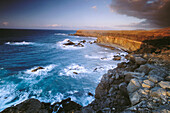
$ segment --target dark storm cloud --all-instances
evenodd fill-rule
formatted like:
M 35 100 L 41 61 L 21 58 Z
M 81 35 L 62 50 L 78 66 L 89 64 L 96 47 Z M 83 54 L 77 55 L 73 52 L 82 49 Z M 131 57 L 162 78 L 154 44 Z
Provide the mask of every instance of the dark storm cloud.
M 142 19 L 146 19 L 145 23 L 148 23 L 148 25 L 151 25 L 155 27 L 169 27 L 170 25 L 170 0 L 112 0 L 111 6 L 112 10 L 113 10 L 121 14 L 124 14 L 129 16 L 133 16 Z M 142 22 L 141 24 L 143 24 Z

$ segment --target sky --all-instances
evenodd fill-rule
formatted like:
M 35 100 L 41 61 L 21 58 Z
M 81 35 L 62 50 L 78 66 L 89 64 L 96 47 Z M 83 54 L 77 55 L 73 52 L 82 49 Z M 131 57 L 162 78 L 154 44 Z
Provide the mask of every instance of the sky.
M 159 27 L 163 27 L 165 26 L 156 25 L 152 24 L 151 19 L 144 16 L 140 18 L 137 14 L 142 12 L 137 12 L 134 14 L 128 13 L 136 11 L 136 8 L 132 9 L 126 6 L 126 4 L 131 5 L 137 2 L 146 1 L 145 3 L 150 4 L 154 3 L 154 1 L 160 1 L 158 0 L 0 0 L 0 28 L 12 28 L 35 29 L 63 29 L 67 30 L 74 29 L 105 29 L 114 30 L 119 29 L 117 30 L 124 29 L 149 29 Z M 128 4 L 127 1 L 131 1 Z M 165 1 L 170 1 L 168 0 L 162 0 Z

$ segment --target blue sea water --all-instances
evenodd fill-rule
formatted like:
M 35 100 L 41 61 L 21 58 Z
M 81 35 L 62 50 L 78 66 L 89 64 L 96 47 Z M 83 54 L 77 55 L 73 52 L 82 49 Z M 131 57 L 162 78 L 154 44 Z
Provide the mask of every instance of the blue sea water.
M 94 44 L 86 43 L 89 41 L 93 41 L 97 39 L 93 37 L 87 37 L 71 36 L 67 35 L 77 32 L 76 31 L 58 30 L 0 30 L 0 111 L 12 105 L 15 105 L 29 98 L 34 98 L 38 99 L 43 102 L 49 102 L 53 103 L 69 97 L 73 100 L 84 106 L 90 103 L 95 98 L 88 96 L 88 92 L 95 93 L 95 89 L 101 78 L 103 74 L 107 72 L 108 69 L 115 68 L 117 64 L 123 61 L 127 61 L 122 57 L 122 61 L 116 61 L 112 60 L 113 56 L 119 54 L 123 55 L 128 54 L 120 49 L 111 50 L 107 48 L 100 46 L 95 43 Z M 87 41 L 84 45 L 84 47 L 64 46 L 62 45 L 68 41 L 66 40 L 70 40 L 76 43 L 83 40 Z M 40 70 L 34 72 L 30 71 L 40 66 L 45 68 Z

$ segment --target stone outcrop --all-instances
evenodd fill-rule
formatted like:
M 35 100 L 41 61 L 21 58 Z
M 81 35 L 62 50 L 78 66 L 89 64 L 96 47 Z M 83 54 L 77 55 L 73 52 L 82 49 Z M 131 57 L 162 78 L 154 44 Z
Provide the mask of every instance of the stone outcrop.
M 33 99 L 29 99 L 15 106 L 10 107 L 2 111 L 1 113 L 50 113 L 54 112 L 61 113 L 73 113 L 82 108 L 82 106 L 73 101 L 71 101 L 71 98 L 67 98 L 67 99 L 60 101 L 62 102 L 57 102 L 52 105 L 50 104 L 52 103 L 46 103 L 38 101 L 40 100 L 35 99 L 31 98 Z
M 170 35 L 169 32 L 170 32 L 170 28 L 166 28 L 162 29 L 152 30 L 147 31 L 145 30 L 141 30 L 125 31 L 127 30 L 122 31 L 118 31 L 100 30 L 77 30 L 77 32 L 72 35 L 81 36 L 97 37 L 97 43 L 113 46 L 115 46 L 115 45 L 123 49 L 130 51 L 137 51 L 138 53 L 141 52 L 141 53 L 145 52 L 149 53 L 154 52 L 158 53 L 163 52 L 162 50 L 166 51 L 169 50 Z M 166 53 L 165 51 L 164 53 Z

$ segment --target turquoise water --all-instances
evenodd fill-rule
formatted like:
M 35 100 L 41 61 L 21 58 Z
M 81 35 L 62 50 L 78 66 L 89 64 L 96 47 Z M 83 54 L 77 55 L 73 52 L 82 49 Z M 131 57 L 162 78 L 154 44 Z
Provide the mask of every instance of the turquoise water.
M 69 36 L 68 34 L 77 32 L 75 31 L 53 30 L 0 30 L 0 111 L 8 107 L 19 103 L 29 98 L 35 98 L 40 100 L 40 101 L 53 103 L 69 97 L 73 100 L 84 106 L 90 103 L 94 98 L 87 95 L 87 93 L 90 92 L 94 94 L 95 89 L 101 78 L 103 74 L 107 72 L 107 70 L 116 67 L 117 63 L 125 61 L 124 57 L 121 61 L 113 61 L 112 59 L 114 55 L 121 54 L 127 54 L 119 49 L 112 50 L 100 46 L 96 44 L 85 43 L 84 47 L 64 46 L 63 45 L 68 39 L 76 43 L 83 40 L 90 41 L 97 40 L 93 37 L 89 37 Z M 45 68 L 34 72 L 30 71 L 38 67 L 39 65 Z

